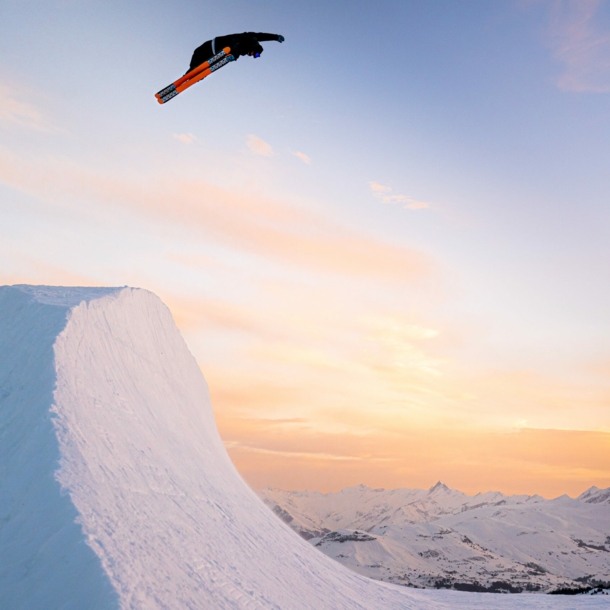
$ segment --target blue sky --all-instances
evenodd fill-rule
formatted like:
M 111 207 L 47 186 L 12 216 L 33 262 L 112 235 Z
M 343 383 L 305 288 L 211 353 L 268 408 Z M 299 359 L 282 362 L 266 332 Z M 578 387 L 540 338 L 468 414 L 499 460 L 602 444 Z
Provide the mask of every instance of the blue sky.
M 389 417 L 404 426 L 518 428 L 609 431 L 610 368 L 608 311 L 610 112 L 610 3 L 605 0 L 404 1 L 398 2 L 183 2 L 9 1 L 0 8 L 0 263 L 3 282 L 133 284 L 154 290 L 169 304 L 210 383 L 223 436 L 235 447 L 274 450 L 258 433 L 243 438 L 223 420 L 304 419 L 308 430 L 290 429 L 315 446 L 318 433 L 337 433 L 338 406 L 359 401 L 355 378 L 371 377 L 361 397 L 380 396 Z M 212 36 L 247 30 L 282 33 L 286 43 L 267 42 L 261 60 L 241 59 L 162 107 L 154 102 L 154 93 L 185 72 L 193 49 Z M 279 391 L 249 405 L 229 396 L 230 376 L 238 370 L 245 380 L 240 400 L 289 377 L 289 400 Z M 397 375 L 406 352 L 428 381 L 397 387 L 378 371 Z M 375 429 L 362 397 L 362 423 L 343 427 L 341 434 L 370 435 L 382 444 L 387 430 Z M 360 353 L 365 340 L 400 353 L 392 362 L 373 364 Z M 560 473 L 554 491 L 610 480 L 608 463 L 563 487 Z M 419 483 L 413 473 L 392 479 L 398 484 Z M 432 484 L 444 473 L 431 457 Z M 507 389 L 521 383 L 525 389 L 505 401 Z M 261 465 L 255 483 L 273 476 Z M 339 477 L 329 487 L 357 480 Z M 471 483 L 451 471 L 463 488 Z M 510 382 L 516 374 L 531 381 Z M 531 474 L 533 487 L 543 476 Z

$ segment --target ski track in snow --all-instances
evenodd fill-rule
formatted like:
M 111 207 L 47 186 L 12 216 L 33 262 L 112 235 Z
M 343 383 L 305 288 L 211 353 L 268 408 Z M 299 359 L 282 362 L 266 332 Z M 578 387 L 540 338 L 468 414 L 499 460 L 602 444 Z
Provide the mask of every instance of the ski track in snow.
M 0 287 L 0 608 L 14 610 L 154 609 L 343 610 L 386 609 L 563 609 L 608 607 L 607 598 L 563 598 L 527 595 L 509 596 L 409 589 L 368 579 L 350 571 L 313 548 L 277 519 L 240 478 L 228 457 L 217 432 L 204 377 L 176 327 L 168 309 L 149 291 L 134 289 L 60 288 L 16 286 Z

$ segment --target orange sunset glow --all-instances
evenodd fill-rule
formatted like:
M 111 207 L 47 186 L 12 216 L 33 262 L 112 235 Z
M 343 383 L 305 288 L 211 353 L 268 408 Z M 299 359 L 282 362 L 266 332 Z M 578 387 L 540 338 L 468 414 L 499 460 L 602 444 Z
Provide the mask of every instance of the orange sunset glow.
M 173 8 L 143 15 L 133 2 L 107 13 L 95 5 L 41 9 L 31 30 L 27 10 L 15 8 L 4 35 L 6 55 L 0 62 L 0 282 L 56 285 L 135 286 L 153 291 L 166 303 L 207 380 L 220 434 L 236 467 L 251 486 L 328 491 L 362 483 L 374 488 L 429 487 L 439 481 L 468 493 L 489 491 L 574 496 L 593 485 L 610 487 L 610 213 L 609 166 L 610 23 L 604 2 L 478 2 L 476 11 L 448 2 L 439 14 L 420 3 L 385 3 L 383 22 L 354 10 L 349 29 L 331 33 L 339 52 L 327 52 L 328 27 L 349 17 L 334 6 L 285 6 L 243 18 L 223 4 L 212 23 L 201 13 L 192 23 L 175 25 Z M 215 31 L 253 29 L 285 31 L 287 42 L 253 63 L 247 57 L 219 71 L 161 107 L 153 97 L 162 84 L 184 72 L 192 49 Z M 66 42 L 43 53 L 34 50 L 42 34 Z M 148 23 L 127 35 L 115 32 L 115 23 Z M 169 31 L 180 32 L 176 45 L 159 45 Z M 363 40 L 384 48 L 383 60 Z M 73 38 L 73 20 L 87 36 Z

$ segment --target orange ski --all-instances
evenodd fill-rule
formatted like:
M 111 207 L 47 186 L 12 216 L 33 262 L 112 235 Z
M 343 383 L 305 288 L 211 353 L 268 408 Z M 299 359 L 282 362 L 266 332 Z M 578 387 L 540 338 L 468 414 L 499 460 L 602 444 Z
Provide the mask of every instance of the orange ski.
M 202 80 L 216 70 L 234 60 L 234 56 L 230 54 L 230 47 L 225 47 L 224 49 L 208 60 L 196 67 L 167 87 L 155 94 L 158 102 L 162 104 L 165 103 L 180 93 L 194 84 Z

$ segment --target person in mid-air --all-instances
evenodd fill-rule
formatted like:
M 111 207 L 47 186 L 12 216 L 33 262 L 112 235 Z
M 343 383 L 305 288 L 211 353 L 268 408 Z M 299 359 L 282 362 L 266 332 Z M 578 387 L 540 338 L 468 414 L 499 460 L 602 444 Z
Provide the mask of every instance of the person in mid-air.
M 189 72 L 215 55 L 225 47 L 231 47 L 231 54 L 236 60 L 242 55 L 247 55 L 257 58 L 264 50 L 260 43 L 262 41 L 277 41 L 281 43 L 285 40 L 282 35 L 264 33 L 247 32 L 239 34 L 232 34 L 224 36 L 220 36 L 205 42 L 194 51 L 190 64 Z

